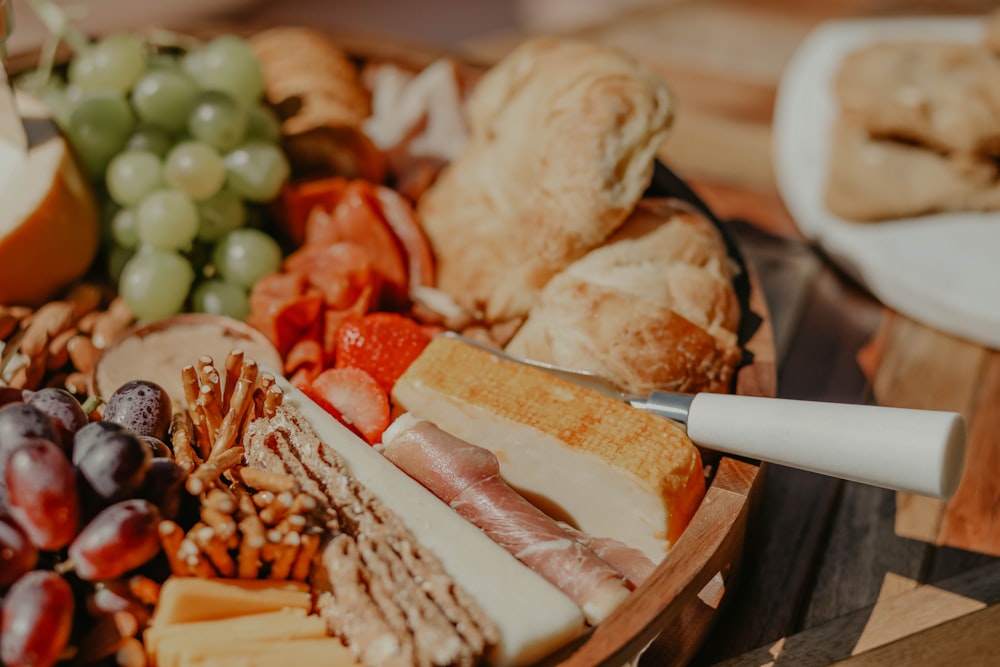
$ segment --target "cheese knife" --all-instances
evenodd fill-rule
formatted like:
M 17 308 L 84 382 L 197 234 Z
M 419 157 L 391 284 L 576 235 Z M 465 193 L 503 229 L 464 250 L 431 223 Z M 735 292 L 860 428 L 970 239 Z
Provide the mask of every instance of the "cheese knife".
M 700 447 L 876 486 L 940 498 L 951 497 L 957 488 L 964 469 L 966 446 L 966 424 L 960 413 L 710 393 L 686 394 L 658 391 L 645 396 L 628 395 L 602 376 L 590 372 L 517 357 L 452 332 L 440 334 L 455 338 L 509 361 L 529 365 L 609 397 L 675 421 L 686 429 L 688 436 Z

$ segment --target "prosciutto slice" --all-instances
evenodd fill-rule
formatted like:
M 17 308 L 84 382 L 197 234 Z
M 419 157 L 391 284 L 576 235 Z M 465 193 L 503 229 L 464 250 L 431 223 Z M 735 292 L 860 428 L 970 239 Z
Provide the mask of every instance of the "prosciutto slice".
M 383 455 L 441 499 L 526 565 L 565 593 L 579 605 L 590 623 L 597 624 L 613 610 L 630 592 L 623 576 L 552 519 L 521 496 L 500 477 L 499 463 L 493 452 L 450 435 L 429 422 L 404 417 L 383 437 Z

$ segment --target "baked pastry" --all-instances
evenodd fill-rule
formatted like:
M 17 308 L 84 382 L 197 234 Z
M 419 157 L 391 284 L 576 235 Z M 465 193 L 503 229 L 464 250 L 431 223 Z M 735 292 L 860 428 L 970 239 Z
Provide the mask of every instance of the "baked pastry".
M 995 55 L 1000 56 L 1000 10 L 995 10 L 987 17 L 985 42 L 988 48 L 992 50 Z
M 866 130 L 875 137 L 892 138 L 921 143 L 936 150 L 987 153 L 1000 151 L 1000 58 L 982 45 L 929 42 L 884 43 L 873 44 L 849 54 L 843 62 L 835 78 L 835 88 L 843 116 Z
M 672 101 L 666 86 L 652 72 L 632 58 L 611 48 L 566 39 L 546 38 L 527 41 L 484 75 L 473 91 L 467 108 L 471 139 L 463 152 L 447 167 L 418 203 L 418 212 L 437 259 L 438 285 L 469 311 L 491 323 L 526 316 L 540 290 L 555 273 L 606 239 L 624 220 L 650 182 L 654 157 L 672 119 Z
M 656 390 L 727 392 L 740 355 L 736 331 L 739 320 L 739 306 L 732 283 L 732 270 L 721 234 L 707 219 L 676 200 L 648 199 L 641 201 L 623 226 L 603 245 L 567 267 L 545 286 L 538 303 L 506 349 L 511 354 L 595 372 L 614 381 L 624 390 L 640 395 Z
M 1000 210 L 1000 168 L 995 160 L 970 154 L 944 154 L 904 142 L 872 138 L 863 128 L 841 119 L 834 130 L 825 198 L 826 208 L 839 217 L 860 222 L 892 219 L 945 211 Z
M 370 95 L 361 82 L 359 70 L 348 56 L 319 31 L 298 27 L 275 27 L 257 33 L 247 39 L 261 63 L 265 81 L 265 95 L 280 115 L 285 147 L 298 171 L 328 173 L 381 181 L 385 172 L 384 157 L 362 130 L 362 123 L 371 113 Z

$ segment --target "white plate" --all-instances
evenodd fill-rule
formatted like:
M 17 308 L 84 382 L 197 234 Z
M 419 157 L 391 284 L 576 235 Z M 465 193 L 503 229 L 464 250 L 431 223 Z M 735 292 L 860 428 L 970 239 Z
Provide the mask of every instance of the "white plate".
M 886 305 L 920 322 L 992 347 L 1000 347 L 1000 213 L 947 213 L 875 223 L 855 223 L 835 217 L 823 204 L 832 129 L 838 110 L 831 83 L 842 59 L 853 50 L 876 41 L 923 39 L 973 43 L 983 38 L 984 24 L 979 18 L 941 18 L 872 19 L 829 22 L 819 27 L 804 40 L 783 75 L 775 106 L 773 146 L 778 187 L 786 205 L 803 234 L 819 246 Z

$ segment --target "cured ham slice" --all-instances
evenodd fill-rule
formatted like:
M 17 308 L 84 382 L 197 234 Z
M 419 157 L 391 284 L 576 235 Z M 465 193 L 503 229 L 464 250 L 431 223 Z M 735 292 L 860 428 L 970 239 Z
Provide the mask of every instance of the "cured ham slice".
M 619 572 L 578 541 L 552 519 L 521 496 L 500 477 L 497 457 L 490 451 L 450 435 L 429 422 L 416 420 L 404 414 L 383 437 L 383 454 L 390 460 L 502 546 L 519 560 L 564 592 L 580 606 L 589 623 L 596 624 L 608 615 L 629 593 L 629 589 Z
M 629 586 L 633 589 L 639 586 L 655 570 L 656 566 L 641 550 L 629 546 L 616 539 L 589 535 L 564 522 L 557 522 L 559 526 L 577 541 L 592 551 L 599 557 L 618 572 L 624 576 Z

